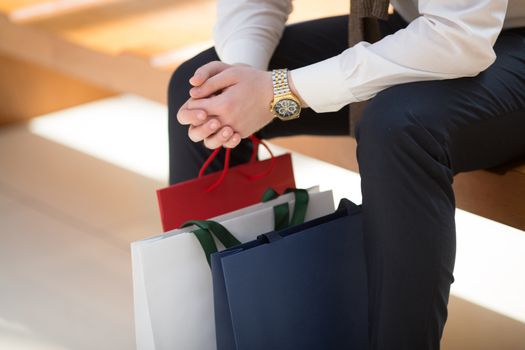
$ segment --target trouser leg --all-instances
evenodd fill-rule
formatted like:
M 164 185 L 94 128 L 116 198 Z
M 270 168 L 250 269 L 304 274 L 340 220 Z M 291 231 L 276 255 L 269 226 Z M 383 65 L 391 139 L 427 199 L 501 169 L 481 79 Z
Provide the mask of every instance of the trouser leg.
M 356 133 L 358 144 L 357 154 L 362 181 L 363 209 L 370 297 L 369 311 L 371 322 L 371 349 L 438 349 L 447 315 L 447 304 L 453 276 L 455 253 L 454 195 L 452 188 L 453 175 L 458 172 L 491 167 L 525 154 L 525 46 L 525 35 L 516 31 L 503 33 L 494 47 L 499 58 L 491 67 L 477 77 L 442 81 L 421 82 L 401 85 L 383 91 L 374 98 L 365 111 Z

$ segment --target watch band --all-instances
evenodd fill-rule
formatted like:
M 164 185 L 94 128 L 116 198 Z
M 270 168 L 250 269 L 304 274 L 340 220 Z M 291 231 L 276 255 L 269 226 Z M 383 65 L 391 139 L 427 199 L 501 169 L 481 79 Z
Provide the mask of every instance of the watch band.
M 276 69 L 272 71 L 272 75 L 273 87 L 274 96 L 283 95 L 291 92 L 291 91 L 288 84 L 288 69 L 284 68 L 285 69 Z

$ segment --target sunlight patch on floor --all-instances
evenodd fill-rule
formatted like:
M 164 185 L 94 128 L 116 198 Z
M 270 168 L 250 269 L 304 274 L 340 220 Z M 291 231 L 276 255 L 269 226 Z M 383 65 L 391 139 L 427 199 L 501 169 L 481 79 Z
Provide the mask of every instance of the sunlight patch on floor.
M 0 317 L 0 349 L 19 350 L 66 350 L 67 348 L 51 343 L 41 339 L 36 339 L 37 337 L 25 326 L 19 323 L 13 321 L 9 321 Z
M 167 108 L 163 105 L 134 95 L 121 95 L 41 116 L 32 120 L 29 125 L 31 131 L 36 134 L 142 175 L 161 181 L 167 181 L 168 163 Z

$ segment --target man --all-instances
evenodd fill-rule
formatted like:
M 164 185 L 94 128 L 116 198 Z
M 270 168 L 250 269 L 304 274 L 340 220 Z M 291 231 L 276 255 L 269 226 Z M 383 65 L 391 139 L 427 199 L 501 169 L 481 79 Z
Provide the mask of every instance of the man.
M 358 145 L 357 153 L 362 182 L 363 210 L 369 284 L 370 349 L 438 349 L 447 315 L 447 306 L 455 259 L 455 239 L 453 177 L 456 173 L 495 166 L 525 154 L 525 4 L 519 0 L 392 0 L 396 13 L 380 23 L 382 39 L 374 43 L 360 41 L 348 48 L 348 15 L 284 26 L 291 9 L 291 0 L 219 0 L 214 49 L 207 50 L 182 65 L 174 74 L 169 87 L 170 139 L 170 182 L 174 183 L 195 177 L 210 148 L 236 147 L 232 154 L 234 164 L 248 161 L 251 145 L 242 139 L 254 132 L 263 138 L 301 134 L 346 135 L 354 130 Z M 353 0 L 352 8 L 373 18 L 383 18 L 385 1 Z M 355 121 L 354 102 L 370 100 L 359 121 Z M 278 103 L 285 94 L 288 101 L 284 107 Z M 357 23 L 351 22 L 351 40 Z M 213 166 L 217 171 L 222 165 L 219 159 Z M 353 15 L 351 21 L 364 20 Z M 283 68 L 289 71 L 266 71 Z

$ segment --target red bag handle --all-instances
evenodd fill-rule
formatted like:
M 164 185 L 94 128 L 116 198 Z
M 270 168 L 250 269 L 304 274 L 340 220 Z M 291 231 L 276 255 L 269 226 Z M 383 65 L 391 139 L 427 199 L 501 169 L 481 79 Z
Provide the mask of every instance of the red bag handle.
M 253 150 L 250 159 L 249 163 L 255 162 L 259 145 L 262 144 L 266 148 L 269 153 L 271 157 L 271 163 L 270 167 L 266 170 L 258 174 L 243 174 L 250 180 L 256 180 L 268 175 L 274 169 L 275 165 L 275 156 L 266 143 L 261 140 L 254 135 L 250 135 L 249 137 L 253 144 Z M 231 155 L 231 148 L 227 148 L 226 150 L 224 167 L 220 176 L 217 181 L 208 188 L 205 192 L 211 192 L 221 184 L 224 180 L 228 172 Z M 213 151 L 200 169 L 198 177 L 204 176 L 205 171 L 221 150 L 221 146 Z
M 273 153 L 266 143 L 259 139 L 253 135 L 251 135 L 250 138 L 252 141 L 254 145 L 254 150 L 251 157 L 250 162 L 254 162 L 256 159 L 257 152 L 258 148 L 259 145 L 263 145 L 269 153 L 271 158 L 271 162 L 270 167 L 266 170 L 258 174 L 243 174 L 250 180 L 257 180 L 267 175 L 272 172 L 275 167 L 275 157 Z

